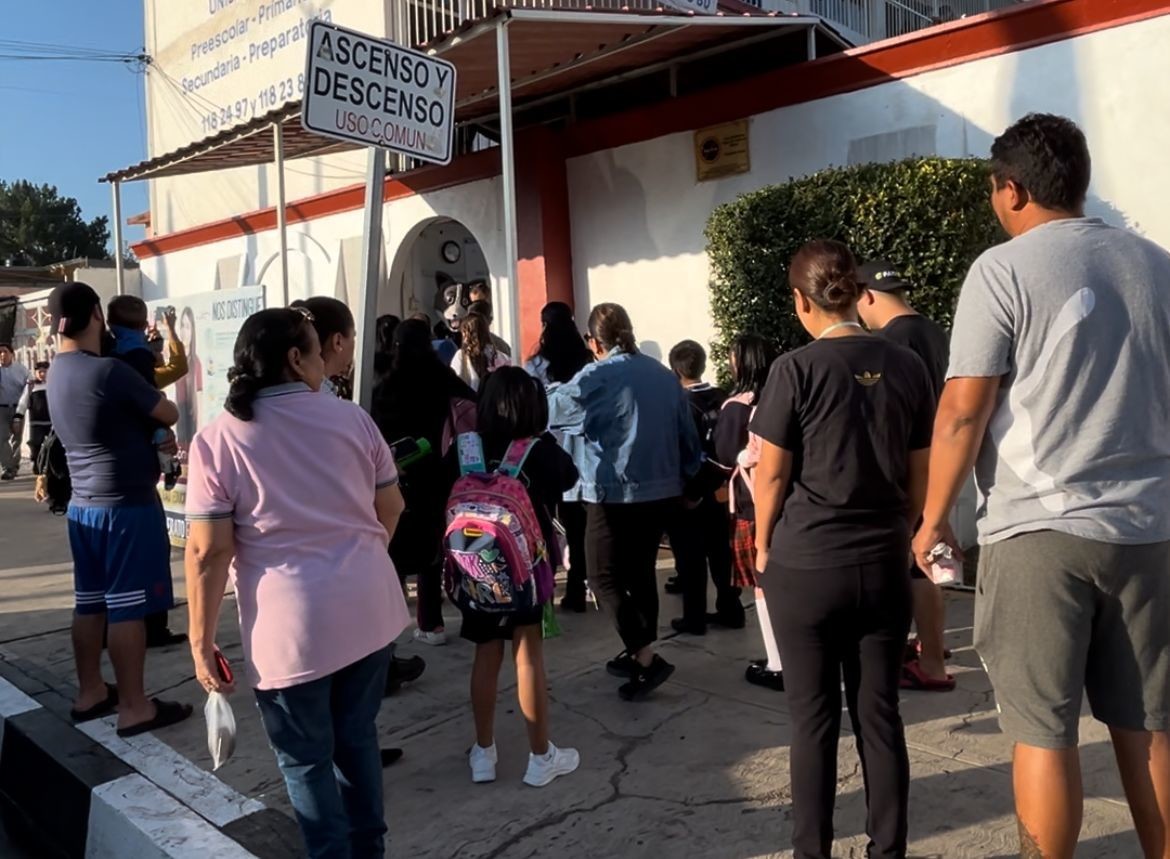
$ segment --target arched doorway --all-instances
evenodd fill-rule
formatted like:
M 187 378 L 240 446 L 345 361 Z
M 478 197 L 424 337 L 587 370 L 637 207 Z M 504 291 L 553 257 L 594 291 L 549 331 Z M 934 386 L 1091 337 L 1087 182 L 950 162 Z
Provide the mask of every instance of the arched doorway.
M 441 217 L 429 220 L 417 226 L 399 247 L 387 280 L 379 297 L 378 314 L 392 313 L 404 319 L 419 313 L 426 314 L 433 324 L 441 318 L 435 299 L 442 286 L 450 282 L 469 283 L 480 281 L 491 283 L 491 275 L 480 243 L 465 225 L 452 218 Z

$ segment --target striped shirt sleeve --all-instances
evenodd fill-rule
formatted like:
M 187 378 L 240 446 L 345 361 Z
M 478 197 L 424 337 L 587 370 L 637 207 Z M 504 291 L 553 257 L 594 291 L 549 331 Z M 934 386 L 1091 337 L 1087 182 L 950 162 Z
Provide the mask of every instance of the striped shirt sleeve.
M 201 521 L 230 519 L 234 516 L 235 475 L 228 470 L 232 458 L 227 456 L 216 457 L 202 433 L 193 438 L 189 451 L 185 510 L 187 521 Z

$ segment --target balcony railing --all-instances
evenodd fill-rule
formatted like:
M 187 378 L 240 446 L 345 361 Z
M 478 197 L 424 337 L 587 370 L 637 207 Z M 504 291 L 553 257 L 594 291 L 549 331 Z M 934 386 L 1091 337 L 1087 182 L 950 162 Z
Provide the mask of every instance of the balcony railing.
M 419 45 L 433 40 L 455 29 L 464 22 L 486 17 L 499 8 L 624 10 L 653 10 L 664 5 L 657 0 L 508 0 L 504 3 L 497 0 L 387 0 L 391 10 L 391 37 L 402 44 Z
M 742 0 L 767 11 L 818 15 L 851 41 L 861 44 L 906 34 L 948 21 L 1013 5 L 1024 0 Z M 390 8 L 391 37 L 402 43 L 417 45 L 431 41 L 455 29 L 463 22 L 486 17 L 499 7 L 548 9 L 653 10 L 665 5 L 665 0 L 386 0 Z
M 902 35 L 949 21 L 1014 5 L 1022 0 L 762 0 L 763 7 L 818 15 L 837 28 L 847 37 L 859 44 Z

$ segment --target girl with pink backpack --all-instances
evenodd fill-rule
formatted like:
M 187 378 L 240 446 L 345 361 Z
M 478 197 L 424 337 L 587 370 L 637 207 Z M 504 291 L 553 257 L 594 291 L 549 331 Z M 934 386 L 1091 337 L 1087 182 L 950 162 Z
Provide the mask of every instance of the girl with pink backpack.
M 449 504 L 446 544 L 447 590 L 463 615 L 461 636 L 477 645 L 470 686 L 477 739 L 468 757 L 474 783 L 494 782 L 498 757 L 493 735 L 498 681 L 506 641 L 512 641 L 520 709 L 526 722 L 530 751 L 524 783 L 538 788 L 577 769 L 580 757 L 575 749 L 559 748 L 548 740 L 548 691 L 543 659 L 542 620 L 552 597 L 552 568 L 549 553 L 558 543 L 550 510 L 579 479 L 571 457 L 547 433 L 548 407 L 543 385 L 520 368 L 504 367 L 489 375 L 479 393 L 477 432 L 460 436 L 458 443 L 463 476 L 456 485 Z
M 761 444 L 759 437 L 749 431 L 749 425 L 776 354 L 768 341 L 759 335 L 744 334 L 734 338 L 729 355 L 734 384 L 733 393 L 724 404 L 714 430 L 716 461 L 732 472 L 728 493 L 733 522 L 732 529 L 733 587 L 755 588 L 755 603 L 767 658 L 752 661 L 744 672 L 749 683 L 778 691 L 784 690 L 781 660 L 763 593 L 757 583 L 755 541 L 754 468 L 758 464 Z

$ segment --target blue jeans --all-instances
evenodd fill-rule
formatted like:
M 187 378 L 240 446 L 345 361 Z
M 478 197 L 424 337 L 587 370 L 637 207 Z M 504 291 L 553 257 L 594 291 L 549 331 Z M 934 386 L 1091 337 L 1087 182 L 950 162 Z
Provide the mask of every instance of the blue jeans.
M 391 649 L 384 648 L 330 675 L 310 682 L 283 689 L 255 691 L 264 727 L 274 750 L 311 859 L 382 859 L 387 828 L 384 820 L 382 770 L 375 720 L 384 693 Z

